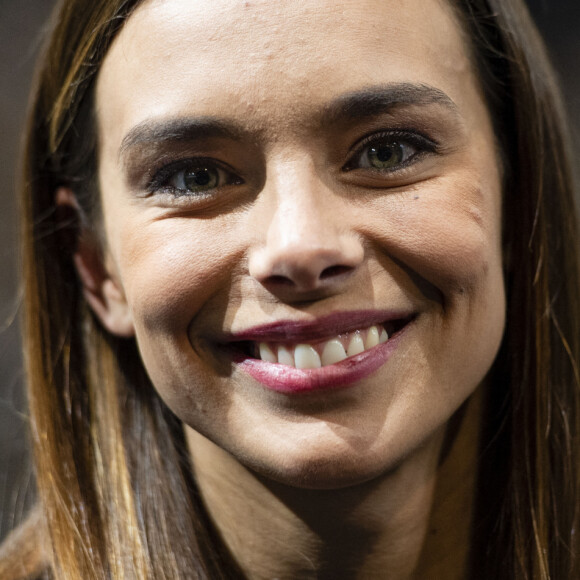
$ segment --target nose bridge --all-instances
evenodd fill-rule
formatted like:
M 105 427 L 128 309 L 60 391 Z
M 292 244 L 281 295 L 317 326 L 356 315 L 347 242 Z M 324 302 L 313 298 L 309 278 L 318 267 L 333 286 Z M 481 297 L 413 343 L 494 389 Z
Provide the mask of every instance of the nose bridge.
M 303 252 L 314 252 L 332 244 L 331 238 L 337 236 L 340 228 L 338 221 L 340 211 L 332 212 L 330 201 L 333 196 L 324 185 L 313 164 L 309 159 L 287 162 L 276 168 L 276 173 L 272 177 L 273 208 L 272 219 L 268 233 L 268 242 L 282 251 L 299 250 Z
M 363 258 L 362 244 L 353 230 L 347 209 L 340 199 L 324 181 L 313 160 L 306 155 L 285 158 L 270 168 L 263 193 L 267 212 L 261 216 L 265 223 L 260 224 L 261 239 L 257 249 L 250 255 L 250 273 L 261 282 L 265 284 L 279 283 L 290 284 L 296 289 L 311 290 L 334 283 L 346 273 L 354 271 Z

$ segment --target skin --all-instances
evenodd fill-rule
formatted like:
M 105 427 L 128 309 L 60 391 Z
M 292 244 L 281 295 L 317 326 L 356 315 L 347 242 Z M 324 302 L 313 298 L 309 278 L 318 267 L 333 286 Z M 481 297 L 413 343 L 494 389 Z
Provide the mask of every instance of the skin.
M 162 399 L 186 423 L 196 472 L 208 508 L 235 556 L 250 577 L 461 578 L 465 558 L 479 419 L 477 393 L 495 357 L 503 333 L 505 304 L 500 230 L 501 178 L 490 118 L 459 27 L 447 5 L 437 0 L 256 1 L 220 0 L 210 3 L 187 0 L 156 0 L 144 2 L 129 19 L 106 56 L 98 78 L 96 99 L 99 139 L 99 176 L 106 243 L 105 262 L 101 265 L 87 236 L 75 257 L 89 303 L 112 334 L 136 337 L 144 364 Z M 379 370 L 349 388 L 297 397 L 269 391 L 227 359 L 215 345 L 224 334 L 279 320 L 309 321 L 338 311 L 395 308 L 416 314 L 390 359 Z M 167 162 L 194 157 L 216 160 L 225 169 L 223 183 L 203 196 L 177 195 L 166 184 L 179 182 L 175 174 L 154 191 L 150 181 Z M 388 172 L 364 167 L 364 137 L 380 134 L 392 141 L 393 130 L 411 153 L 405 163 Z M 180 141 L 152 139 L 152 125 L 212 118 L 228 129 L 218 134 L 196 134 Z M 411 102 L 349 115 L 337 105 L 353 95 L 400 92 L 403 86 Z M 442 445 L 452 417 L 459 427 L 450 452 L 441 460 Z M 410 143 L 408 134 L 426 136 L 434 147 Z M 59 190 L 60 202 L 70 202 L 73 192 Z M 446 520 L 436 540 L 428 532 Z M 465 403 L 463 421 L 455 413 Z

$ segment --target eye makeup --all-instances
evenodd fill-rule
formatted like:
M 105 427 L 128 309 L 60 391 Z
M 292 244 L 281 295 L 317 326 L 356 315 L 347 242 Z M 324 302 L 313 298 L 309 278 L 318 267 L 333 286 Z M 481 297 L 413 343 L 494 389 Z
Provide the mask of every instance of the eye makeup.
M 257 192 L 265 184 L 268 152 L 272 146 L 304 147 L 318 167 L 328 168 L 338 180 L 342 174 L 346 184 L 375 189 L 396 187 L 412 183 L 421 176 L 422 162 L 430 158 L 441 158 L 459 148 L 466 135 L 464 123 L 454 103 L 440 91 L 427 87 L 372 88 L 340 97 L 328 106 L 304 115 L 298 127 L 290 128 L 281 139 L 279 132 L 255 131 L 257 124 L 249 119 L 245 128 L 240 121 L 202 116 L 143 121 L 128 132 L 122 142 L 119 155 L 129 190 L 137 197 L 188 198 L 189 202 L 206 198 L 225 188 L 246 184 Z M 325 126 L 323 118 L 331 123 Z
M 200 157 L 180 159 L 163 166 L 155 174 L 147 186 L 148 194 L 166 193 L 178 196 L 201 196 L 208 195 L 211 191 L 227 185 L 243 185 L 243 179 L 236 175 L 232 169 L 213 159 Z
M 366 169 L 383 173 L 396 172 L 419 160 L 424 154 L 434 153 L 439 149 L 436 142 L 412 130 L 404 130 L 398 129 L 369 134 L 362 138 L 360 142 L 356 143 L 348 161 L 343 167 L 343 171 L 350 171 L 358 169 Z

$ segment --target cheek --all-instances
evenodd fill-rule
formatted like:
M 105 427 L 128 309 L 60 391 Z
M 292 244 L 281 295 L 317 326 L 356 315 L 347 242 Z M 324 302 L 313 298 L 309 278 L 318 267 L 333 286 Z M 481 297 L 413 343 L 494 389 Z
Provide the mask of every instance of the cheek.
M 402 200 L 395 200 L 376 214 L 386 216 L 381 237 L 383 248 L 398 263 L 404 266 L 417 282 L 431 287 L 434 293 L 439 294 L 441 301 L 470 298 L 482 299 L 484 294 L 496 290 L 503 294 L 500 192 L 499 179 L 486 184 L 466 176 L 461 178 L 442 178 L 425 185 Z
M 119 265 L 126 295 L 132 312 L 138 335 L 149 331 L 157 334 L 185 331 L 192 318 L 212 296 L 228 286 L 228 280 L 237 261 L 237 246 L 225 234 L 222 224 L 209 220 L 195 220 L 191 218 L 171 218 L 146 223 L 128 224 L 121 235 Z
M 374 224 L 375 238 L 380 240 L 379 251 L 386 255 L 383 261 L 403 270 L 404 285 L 418 293 L 441 314 L 431 320 L 432 332 L 427 335 L 417 356 L 422 372 L 448 378 L 442 384 L 474 384 L 473 376 L 481 377 L 486 373 L 494 359 L 502 339 L 505 322 L 505 299 L 501 239 L 501 198 L 499 178 L 484 182 L 472 174 L 437 180 L 425 184 L 415 192 L 388 202 L 388 206 L 375 211 L 386 219 Z
M 235 265 L 238 261 L 238 245 L 220 224 L 211 220 L 196 220 L 188 218 L 172 218 L 155 221 L 127 220 L 118 240 L 118 265 L 128 303 L 132 313 L 138 347 L 145 367 L 155 387 L 165 401 L 180 417 L 185 408 L 197 417 L 217 410 L 228 403 L 224 392 L 211 393 L 204 387 L 212 383 L 212 375 L 205 364 L 199 364 L 200 358 L 199 343 L 192 348 L 188 335 L 189 326 L 199 317 L 207 317 L 207 311 L 227 297 Z M 192 374 L 192 362 L 195 362 L 195 374 Z
M 411 228 L 421 233 L 420 238 L 413 236 L 411 243 L 423 248 L 418 254 L 416 266 L 421 275 L 440 290 L 443 310 L 440 332 L 435 334 L 431 362 L 440 376 L 449 376 L 448 384 L 468 384 L 473 381 L 473 375 L 485 375 L 497 354 L 505 327 L 505 301 L 501 241 L 500 189 L 497 181 L 489 185 L 467 180 L 460 182 L 457 191 L 461 193 L 445 203 L 447 188 L 443 188 L 440 196 L 435 195 L 416 216 L 416 221 Z M 453 353 L 456 363 L 446 368 L 450 358 L 444 353 Z

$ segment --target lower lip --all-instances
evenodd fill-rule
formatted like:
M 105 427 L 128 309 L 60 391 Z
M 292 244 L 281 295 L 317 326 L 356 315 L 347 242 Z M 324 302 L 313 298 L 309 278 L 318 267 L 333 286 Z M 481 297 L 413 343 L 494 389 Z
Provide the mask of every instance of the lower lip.
M 267 388 L 277 392 L 291 394 L 306 393 L 351 387 L 372 374 L 387 362 L 396 348 L 400 338 L 407 327 L 405 327 L 386 342 L 338 363 L 315 369 L 298 369 L 288 366 L 264 361 L 257 359 L 244 359 L 236 363 L 238 368 L 251 376 Z

